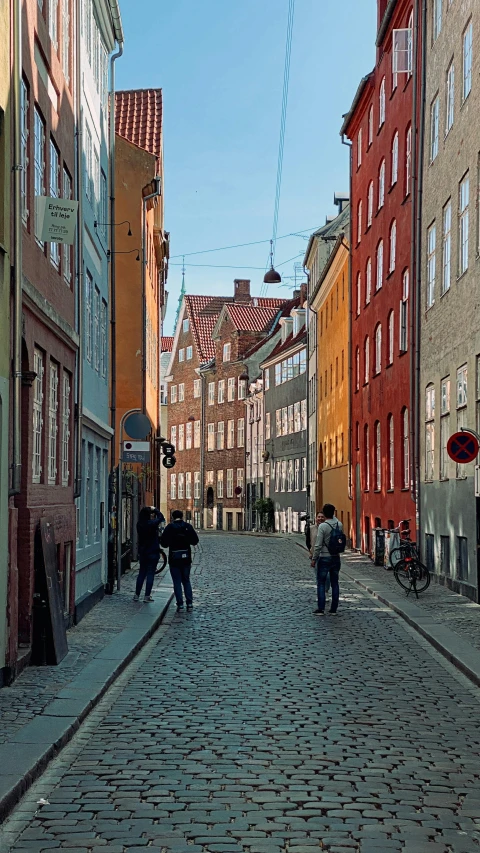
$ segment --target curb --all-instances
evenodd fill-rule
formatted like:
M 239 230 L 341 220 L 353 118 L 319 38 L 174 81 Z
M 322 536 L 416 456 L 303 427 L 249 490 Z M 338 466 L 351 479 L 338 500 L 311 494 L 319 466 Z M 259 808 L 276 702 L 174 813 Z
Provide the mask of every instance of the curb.
M 174 596 L 171 591 L 161 603 L 161 608 L 149 625 L 142 628 L 142 624 L 148 620 L 148 614 L 137 613 L 132 622 L 138 621 L 139 627 L 127 627 L 107 646 L 98 653 L 59 695 L 44 708 L 43 712 L 17 731 L 10 742 L 0 747 L 0 825 L 20 799 L 44 771 L 49 763 L 72 738 L 84 720 L 163 622 L 166 613 Z M 128 644 L 123 656 L 108 651 L 110 646 L 120 646 Z M 128 633 L 137 635 L 136 640 Z

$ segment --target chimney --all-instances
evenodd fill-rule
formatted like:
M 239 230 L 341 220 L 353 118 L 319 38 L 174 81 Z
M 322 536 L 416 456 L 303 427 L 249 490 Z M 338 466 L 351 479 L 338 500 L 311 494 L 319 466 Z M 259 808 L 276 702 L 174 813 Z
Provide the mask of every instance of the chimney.
M 244 279 L 234 279 L 234 303 L 250 303 L 251 299 L 250 292 L 250 280 Z
M 307 283 L 305 282 L 300 285 L 300 305 L 302 308 L 304 303 L 307 299 Z
M 338 214 L 342 213 L 349 201 L 349 197 L 348 193 L 334 193 L 334 203 L 338 209 Z

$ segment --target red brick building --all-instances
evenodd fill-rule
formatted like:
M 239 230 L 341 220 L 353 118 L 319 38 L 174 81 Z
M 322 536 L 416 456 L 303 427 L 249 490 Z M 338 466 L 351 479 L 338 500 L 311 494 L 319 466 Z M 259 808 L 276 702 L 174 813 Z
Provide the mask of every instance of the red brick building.
M 415 279 L 413 222 L 416 187 L 416 151 L 415 136 L 417 100 L 414 96 L 415 75 L 410 72 L 393 74 L 393 30 L 404 30 L 405 61 L 412 71 L 417 53 L 416 13 L 411 0 L 401 0 L 395 3 L 378 0 L 377 62 L 374 70 L 362 80 L 341 131 L 351 140 L 352 299 L 351 346 L 352 383 L 351 446 L 354 546 L 368 553 L 373 549 L 372 528 L 391 527 L 403 518 L 415 518 L 413 471 L 412 411 L 413 287 Z
M 235 280 L 234 297 L 185 296 L 180 310 L 168 372 L 169 390 L 169 436 L 176 449 L 176 467 L 170 471 L 168 482 L 168 511 L 181 508 L 195 526 L 234 529 L 243 529 L 245 446 L 245 400 L 248 366 L 248 354 L 275 326 L 282 300 L 251 297 L 249 280 Z M 243 490 L 236 495 L 237 486 Z

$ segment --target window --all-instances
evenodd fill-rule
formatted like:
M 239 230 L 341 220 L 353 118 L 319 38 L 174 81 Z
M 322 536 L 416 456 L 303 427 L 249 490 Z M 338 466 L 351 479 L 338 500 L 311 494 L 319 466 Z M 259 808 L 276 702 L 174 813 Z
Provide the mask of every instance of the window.
M 215 448 L 215 423 L 209 423 L 207 429 L 207 450 L 212 452 Z
M 393 138 L 391 156 L 391 186 L 395 185 L 398 179 L 398 161 L 399 139 L 398 132 L 396 132 Z
M 177 385 L 172 385 L 170 391 L 171 402 L 172 404 L 177 402 Z
M 191 499 L 192 495 L 192 488 L 191 490 L 192 483 L 191 476 L 191 472 L 187 472 L 185 475 L 185 498 L 187 499 Z
M 242 468 L 237 468 L 236 474 L 236 478 L 237 486 L 243 490 L 244 482 L 244 469 Z
M 467 407 L 467 365 L 465 364 L 457 370 L 457 409 L 463 407 Z
M 369 436 L 369 428 L 366 423 L 364 426 L 364 446 L 363 450 L 364 464 L 364 490 L 368 491 L 370 487 L 370 459 Z
M 438 154 L 439 134 L 439 96 L 437 95 L 431 105 L 430 112 L 430 162 L 434 161 Z
M 377 248 L 376 257 L 376 292 L 383 286 L 383 239 L 378 244 Z
M 366 269 L 366 281 L 365 300 L 365 304 L 368 305 L 371 299 L 372 285 L 372 264 L 370 256 L 367 260 Z
M 300 404 L 301 412 L 301 429 L 306 431 L 307 427 L 307 402 L 305 398 L 304 400 L 302 400 Z
M 361 243 L 362 229 L 362 202 L 361 199 L 358 203 L 357 212 L 357 243 Z
M 372 225 L 373 214 L 374 192 L 374 185 L 373 181 L 371 181 L 368 188 L 367 201 L 367 229 Z
M 302 349 L 300 352 L 300 368 L 299 373 L 302 374 L 306 372 L 306 368 L 307 358 L 306 349 Z
M 170 435 L 170 439 L 171 443 L 176 449 L 177 439 L 177 426 L 171 426 Z
M 382 486 L 381 469 L 381 428 L 380 423 L 378 420 L 375 425 L 375 490 L 380 491 Z
M 71 255 L 72 247 L 65 243 L 62 248 L 63 252 L 63 274 L 65 282 L 66 281 L 70 287 L 72 279 L 72 274 Z M 72 197 L 72 181 L 70 175 L 64 167 L 63 172 L 63 197 L 69 199 Z
M 230 419 L 227 423 L 227 448 L 235 448 L 235 429 L 234 420 Z
M 435 434 L 435 425 L 434 421 L 435 415 L 435 389 L 432 384 L 427 386 L 425 400 L 425 480 L 430 481 L 434 479 L 434 456 Z
M 61 467 L 62 486 L 68 486 L 69 479 L 70 441 L 70 398 L 71 388 L 70 377 L 68 373 L 64 372 L 63 375 L 62 398 L 61 438 L 62 445 L 61 448 L 62 469 Z
M 218 385 L 218 403 L 224 403 L 225 399 L 225 380 L 219 380 Z
M 447 479 L 449 472 L 449 457 L 447 453 L 447 443 L 450 436 L 450 377 L 445 377 L 441 382 L 440 432 L 440 479 Z
M 20 94 L 21 101 L 20 105 L 21 117 L 21 171 L 20 175 L 21 185 L 21 195 L 22 217 L 24 223 L 27 223 L 29 213 L 28 206 L 28 162 L 29 164 L 28 151 L 29 121 L 29 107 L 28 90 L 26 85 L 22 78 Z
M 270 386 L 270 371 L 268 367 L 264 371 L 264 387 L 265 391 L 269 390 Z
M 446 117 L 445 134 L 447 134 L 453 125 L 454 119 L 454 63 L 452 62 L 448 69 L 446 79 Z
M 194 448 L 199 448 L 200 446 L 201 437 L 200 424 L 200 420 L 196 420 L 195 422 L 194 420 L 194 436 L 193 440 L 194 444 L 193 443 Z
M 193 436 L 193 426 L 192 422 L 188 421 L 186 425 L 186 429 L 185 448 L 188 450 L 192 448 Z
M 60 176 L 59 153 L 52 139 L 50 142 L 50 196 L 57 199 L 60 195 Z M 53 241 L 50 245 L 50 256 L 52 264 L 58 269 L 60 268 L 60 244 Z
M 178 351 L 178 361 L 180 362 L 184 362 L 185 358 L 185 350 L 184 348 L 180 348 Z
M 463 84 L 462 95 L 464 101 L 471 91 L 472 83 L 472 23 L 471 20 L 463 34 Z
M 411 126 L 407 129 L 406 140 L 405 168 L 405 194 L 408 195 L 411 190 L 411 178 L 412 156 L 412 131 Z
M 389 273 L 391 273 L 395 270 L 396 256 L 396 236 L 397 234 L 396 221 L 394 220 L 391 225 L 390 230 L 390 240 L 389 263 Z
M 218 422 L 217 427 L 217 442 L 216 446 L 217 450 L 223 450 L 225 445 L 225 426 L 224 422 Z
M 449 201 L 443 209 L 443 235 L 442 258 L 442 294 L 446 293 L 450 288 L 451 276 L 451 201 Z
M 191 345 L 186 347 L 186 360 L 192 360 L 193 356 L 193 345 L 192 347 Z
M 402 486 L 404 488 L 408 488 L 410 480 L 410 466 L 409 443 L 409 421 L 408 410 L 406 407 L 402 412 L 402 435 L 403 457 Z
M 233 469 L 227 469 L 226 490 L 226 497 L 229 498 L 233 498 Z
M 464 580 L 468 578 L 468 541 L 466 537 L 461 536 L 457 536 L 457 579 Z
M 183 321 L 182 325 L 183 333 L 188 333 L 189 329 L 189 319 L 187 318 L 186 317 Z
M 95 146 L 94 149 L 94 157 L 93 180 L 94 184 L 93 189 L 93 197 L 92 201 L 96 218 L 99 219 L 100 186 L 100 163 L 99 154 Z
M 58 366 L 51 362 L 49 373 L 49 397 L 48 420 L 48 484 L 55 484 L 57 477 L 57 447 L 58 425 Z
M 179 473 L 178 476 L 178 499 L 180 500 L 184 499 L 184 487 L 185 477 L 184 473 Z
M 385 198 L 385 160 L 382 160 L 379 171 L 378 184 L 378 209 L 381 209 L 383 207 Z
M 44 382 L 44 355 L 39 349 L 35 348 L 34 353 L 34 371 L 36 375 L 34 382 L 33 411 L 33 444 L 32 467 L 32 478 L 33 482 L 39 483 L 41 478 L 42 466 L 43 422 L 43 402 L 44 396 L 43 392 Z
M 442 0 L 434 0 L 432 9 L 433 19 L 432 32 L 433 42 L 437 39 L 441 31 L 442 25 Z
M 227 398 L 228 402 L 231 402 L 235 400 L 235 389 L 236 381 L 234 377 L 230 377 L 229 379 L 228 377 L 227 394 Z
M 245 427 L 245 421 L 244 417 L 237 420 L 237 447 L 244 447 Z
M 35 106 L 34 115 L 34 196 L 45 196 L 45 128 L 43 120 L 37 108 Z M 39 229 L 39 223 L 36 218 L 35 225 L 35 232 L 38 242 L 40 242 L 39 238 L 40 234 Z
M 369 342 L 369 337 L 367 336 L 364 343 L 364 384 L 368 384 L 369 380 L 369 375 L 370 371 L 369 366 L 370 347 Z
M 194 499 L 199 499 L 200 497 L 200 472 L 194 472 Z
M 459 188 L 459 275 L 461 275 L 468 269 L 469 217 L 469 175 L 467 174 L 460 183 Z
M 450 563 L 450 537 L 442 535 L 440 537 L 440 570 L 442 574 L 449 575 L 451 570 Z
M 195 379 L 193 385 L 193 397 L 198 399 L 201 395 L 201 380 L 199 379 Z
M 362 130 L 360 127 L 357 137 L 357 168 L 360 168 L 362 161 Z
M 186 425 L 182 424 L 181 423 L 178 427 L 178 445 L 177 450 L 179 451 L 183 451 L 184 449 L 185 426 Z
M 394 454 L 395 450 L 394 437 L 394 422 L 393 415 L 390 413 L 387 419 L 388 437 L 389 448 L 388 457 L 388 490 L 394 490 Z
M 180 383 L 178 386 L 178 402 L 184 402 L 185 398 L 185 387 L 184 383 Z
M 275 364 L 275 385 L 277 386 L 282 384 L 282 369 L 280 361 L 279 363 Z
M 275 414 L 276 416 L 276 437 L 278 437 L 282 435 L 282 414 L 281 409 L 277 409 Z
M 266 412 L 265 415 L 265 439 L 267 440 L 271 438 L 271 416 L 270 412 Z
M 70 82 L 70 0 L 63 0 L 62 15 L 62 62 L 65 80 L 69 86 Z
M 176 478 L 177 480 L 176 474 L 171 473 L 170 478 L 170 496 L 171 500 L 175 500 L 176 498 Z
M 382 339 L 382 331 L 381 324 L 378 324 L 375 330 L 375 375 L 381 372 L 381 368 Z
M 360 386 L 360 350 L 357 345 L 355 356 L 355 390 L 358 391 Z
M 427 309 L 433 306 L 435 299 L 436 256 L 436 226 L 434 222 L 427 230 L 427 292 L 426 297 Z
M 225 343 L 223 347 L 223 362 L 229 362 L 231 359 L 231 343 Z
M 381 128 L 385 121 L 385 76 L 381 82 L 380 86 L 379 95 L 379 128 Z
M 408 347 L 408 310 L 409 288 L 409 271 L 405 270 L 403 274 L 402 285 L 402 298 L 400 302 L 400 320 L 399 339 L 400 347 L 399 345 L 400 352 L 406 352 Z
M 282 417 L 282 434 L 283 436 L 288 435 L 288 407 L 283 407 L 281 411 Z
M 294 476 L 293 459 L 289 459 L 287 466 L 287 491 L 293 491 L 294 485 Z
M 368 118 L 368 146 L 372 145 L 373 139 L 373 105 L 371 105 L 369 109 Z
M 213 382 L 209 382 L 208 385 L 208 405 L 215 405 L 215 383 Z
M 223 470 L 217 470 L 217 498 L 223 498 Z
M 239 378 L 238 381 L 238 400 L 244 400 L 246 396 L 246 380 L 243 380 Z
M 356 290 L 357 294 L 356 299 L 356 312 L 357 318 L 360 314 L 361 308 L 361 274 L 362 273 L 358 272 L 357 277 L 357 283 Z
M 50 38 L 56 51 L 58 49 L 58 0 L 49 0 L 48 5 L 48 26 Z
M 92 186 L 93 164 L 93 144 L 91 130 L 86 122 L 85 129 L 85 156 L 84 171 L 85 193 L 86 197 L 90 200 L 92 200 Z
M 92 320 L 93 298 L 93 280 L 91 275 L 87 269 L 85 280 L 85 356 L 88 362 L 92 363 Z

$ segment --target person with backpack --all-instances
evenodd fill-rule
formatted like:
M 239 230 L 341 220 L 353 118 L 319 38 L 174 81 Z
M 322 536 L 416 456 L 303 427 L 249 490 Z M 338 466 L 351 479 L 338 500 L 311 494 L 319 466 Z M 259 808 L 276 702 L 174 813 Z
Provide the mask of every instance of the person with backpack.
M 339 601 L 339 586 L 340 554 L 344 552 L 346 544 L 346 538 L 342 524 L 335 515 L 335 507 L 331 504 L 325 504 L 322 510 L 326 520 L 319 524 L 312 559 L 312 566 L 316 567 L 317 581 L 317 600 L 318 606 L 314 614 L 323 616 L 325 612 L 326 578 L 330 578 L 332 593 L 332 598 L 330 614 L 336 615 Z
M 148 506 L 141 509 L 139 515 L 137 525 L 139 562 L 140 566 L 136 584 L 134 601 L 139 601 L 142 588 L 146 578 L 146 583 L 144 601 L 149 602 L 155 601 L 151 595 L 156 570 L 160 555 L 159 528 L 166 521 L 163 515 L 157 508 Z
M 193 608 L 193 596 L 190 575 L 192 561 L 191 546 L 197 545 L 199 541 L 197 533 L 191 524 L 183 521 L 183 511 L 175 510 L 172 514 L 172 521 L 164 530 L 160 540 L 161 545 L 169 548 L 169 568 L 172 579 L 177 607 L 177 612 L 182 612 L 184 608 L 183 594 L 185 596 L 187 612 L 191 612 Z

